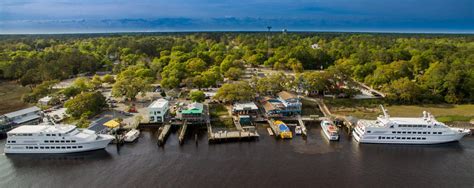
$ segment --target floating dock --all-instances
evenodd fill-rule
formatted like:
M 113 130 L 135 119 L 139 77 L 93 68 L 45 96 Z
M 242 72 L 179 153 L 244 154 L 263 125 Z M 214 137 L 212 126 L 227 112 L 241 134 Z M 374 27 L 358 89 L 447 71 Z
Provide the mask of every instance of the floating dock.
M 298 118 L 298 122 L 301 127 L 302 133 L 304 136 L 307 136 L 307 130 L 303 121 L 300 115 L 298 115 L 297 118 Z
M 255 131 L 219 131 L 221 132 L 214 133 L 210 133 L 210 137 L 208 139 L 209 142 L 214 142 L 226 140 L 234 140 L 239 139 L 237 140 L 246 139 L 254 139 L 259 137 L 259 134 Z
M 275 134 L 273 133 L 271 128 L 267 128 L 267 131 L 271 137 L 272 136 Z
M 269 124 L 271 129 L 276 137 L 277 136 L 279 135 L 279 131 L 278 127 L 275 126 L 277 125 L 275 125 L 273 120 L 268 120 L 268 124 Z

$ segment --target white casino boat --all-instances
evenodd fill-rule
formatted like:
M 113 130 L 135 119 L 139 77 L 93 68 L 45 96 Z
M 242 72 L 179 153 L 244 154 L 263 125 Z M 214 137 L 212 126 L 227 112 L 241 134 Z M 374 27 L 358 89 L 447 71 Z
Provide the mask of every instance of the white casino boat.
M 86 129 L 78 129 L 73 125 L 25 125 L 15 128 L 7 133 L 7 139 L 4 150 L 5 153 L 64 153 L 81 152 L 93 150 L 103 149 L 115 138 L 110 135 L 96 134 L 94 131 Z
M 377 120 L 359 120 L 353 132 L 353 136 L 355 140 L 361 143 L 397 144 L 435 144 L 459 141 L 464 136 L 470 134 L 470 130 L 468 129 L 455 128 L 449 127 L 443 123 L 438 121 L 428 112 L 423 112 L 423 117 L 390 117 L 385 109 L 381 106 L 384 115 L 377 118 Z

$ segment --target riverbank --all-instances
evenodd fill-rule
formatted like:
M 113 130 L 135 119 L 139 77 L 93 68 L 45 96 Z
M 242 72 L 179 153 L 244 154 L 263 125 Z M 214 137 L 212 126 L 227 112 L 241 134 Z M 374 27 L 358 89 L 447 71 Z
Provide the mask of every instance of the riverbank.
M 462 122 L 469 123 L 470 119 L 474 119 L 474 104 L 463 104 L 461 105 L 445 104 L 410 105 L 388 105 L 379 99 L 356 100 L 348 99 L 327 99 L 325 101 L 332 113 L 341 115 L 352 116 L 359 118 L 369 119 L 373 119 L 382 113 L 379 105 L 383 103 L 391 116 L 408 117 L 412 117 L 421 116 L 423 111 L 431 112 L 439 121 L 446 123 Z
M 22 109 L 31 106 L 30 104 L 24 103 L 21 99 L 22 96 L 27 93 L 31 91 L 29 87 L 24 87 L 12 81 L 1 81 L 0 84 L 0 114 L 3 114 Z

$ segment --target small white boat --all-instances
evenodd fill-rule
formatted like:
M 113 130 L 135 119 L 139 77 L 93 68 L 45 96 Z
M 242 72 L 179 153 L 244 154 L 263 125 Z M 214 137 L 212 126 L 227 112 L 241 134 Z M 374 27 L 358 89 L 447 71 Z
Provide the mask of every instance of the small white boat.
M 302 130 L 301 126 L 296 126 L 295 131 L 296 135 L 301 135 L 302 134 Z
M 334 141 L 339 140 L 339 130 L 332 122 L 327 120 L 323 120 L 321 123 L 322 130 L 324 134 L 330 141 Z
M 133 129 L 131 130 L 125 134 L 124 139 L 125 142 L 132 142 L 134 141 L 139 137 L 140 131 L 136 129 Z

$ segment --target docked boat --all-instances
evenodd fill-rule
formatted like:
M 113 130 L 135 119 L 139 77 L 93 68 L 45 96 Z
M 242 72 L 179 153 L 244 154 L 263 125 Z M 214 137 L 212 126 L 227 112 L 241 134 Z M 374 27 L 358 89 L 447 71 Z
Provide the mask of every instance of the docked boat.
M 274 123 L 278 126 L 279 134 L 280 138 L 284 139 L 287 138 L 292 138 L 292 133 L 288 126 L 284 123 L 281 121 L 275 121 Z
M 331 121 L 327 120 L 322 120 L 321 123 L 322 130 L 324 134 L 328 139 L 328 140 L 333 141 L 339 140 L 339 131 L 338 127 L 335 126 Z
M 300 126 L 296 126 L 295 129 L 295 134 L 297 135 L 301 135 L 302 133 L 302 128 Z
M 133 129 L 131 130 L 125 134 L 124 139 L 125 142 L 132 142 L 134 141 L 139 137 L 140 131 L 136 129 Z
M 97 134 L 94 131 L 85 129 L 79 129 L 73 125 L 23 125 L 12 130 L 7 133 L 7 139 L 4 150 L 5 153 L 69 153 L 103 149 L 115 138 L 111 135 Z
M 433 115 L 425 111 L 423 112 L 422 117 L 390 117 L 385 109 L 381 106 L 384 115 L 379 116 L 376 120 L 359 120 L 353 132 L 354 139 L 360 143 L 376 143 L 399 144 L 435 144 L 458 141 L 466 135 L 470 134 L 470 130 L 466 129 L 449 127 L 443 123 L 436 120 Z

